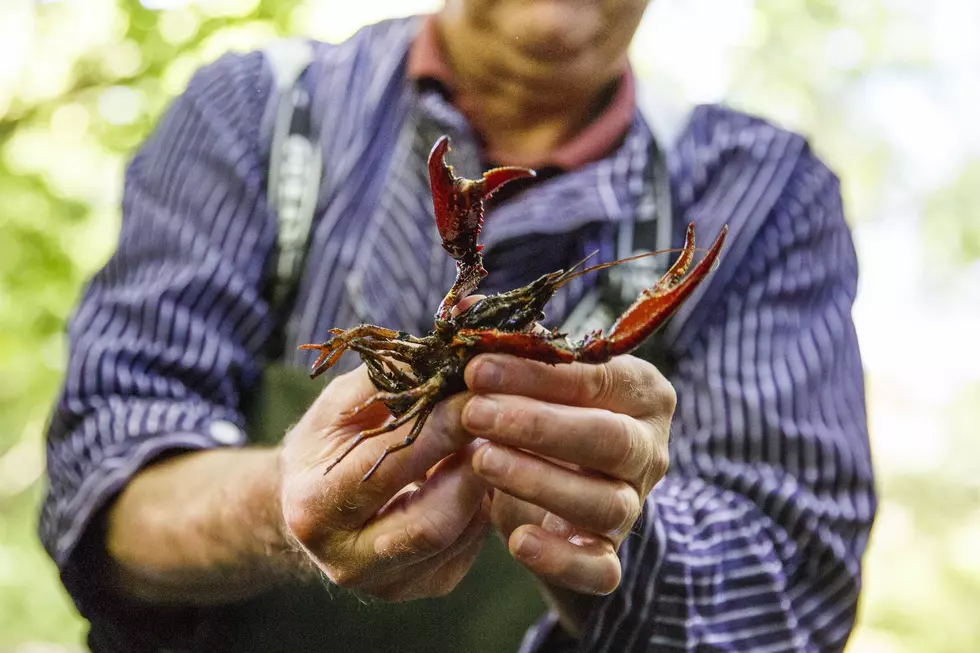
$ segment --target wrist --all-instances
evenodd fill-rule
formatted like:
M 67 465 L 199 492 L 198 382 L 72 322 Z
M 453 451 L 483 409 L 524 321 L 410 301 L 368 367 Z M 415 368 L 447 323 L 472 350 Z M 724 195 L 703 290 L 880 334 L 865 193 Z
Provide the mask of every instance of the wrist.
M 187 452 L 147 467 L 132 479 L 109 511 L 105 546 L 114 568 L 117 586 L 125 593 L 151 601 L 216 602 L 241 599 L 303 571 L 305 555 L 285 536 L 280 498 L 281 478 L 278 450 L 270 448 L 246 448 Z
M 284 515 L 283 504 L 283 492 L 284 470 L 281 445 L 274 448 L 262 449 L 262 459 L 260 463 L 261 474 L 253 488 L 250 513 L 257 516 L 253 529 L 254 538 L 252 555 L 257 557 L 278 576 L 293 576 L 306 577 L 315 571 L 316 567 L 306 552 L 299 544 L 288 528 Z

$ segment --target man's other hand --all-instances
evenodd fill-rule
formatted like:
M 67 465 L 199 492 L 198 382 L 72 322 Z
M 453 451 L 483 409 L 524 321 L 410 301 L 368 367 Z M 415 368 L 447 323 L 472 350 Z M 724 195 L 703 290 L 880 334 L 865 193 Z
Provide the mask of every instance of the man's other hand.
M 473 438 L 460 426 L 459 415 L 466 396 L 453 396 L 434 409 L 416 443 L 385 461 L 366 482 L 361 480 L 387 446 L 404 440 L 412 422 L 393 432 L 366 439 L 325 475 L 324 469 L 361 431 L 381 425 L 390 415 L 382 404 L 347 418 L 343 414 L 376 392 L 363 366 L 332 381 L 282 443 L 282 511 L 287 530 L 324 574 L 337 585 L 387 601 L 399 601 L 444 595 L 455 587 L 475 561 L 488 526 L 490 506 L 485 483 L 472 471 Z
M 667 471 L 669 429 L 676 402 L 674 388 L 654 366 L 632 356 L 620 356 L 603 365 L 572 364 L 554 366 L 509 356 L 481 355 L 468 364 L 465 377 L 468 388 L 477 396 L 469 396 L 461 414 L 464 427 L 473 435 L 487 440 L 472 454 L 475 472 L 493 486 L 492 520 L 514 557 L 550 586 L 585 594 L 608 594 L 617 588 L 622 572 L 616 552 L 640 515 L 643 502 Z

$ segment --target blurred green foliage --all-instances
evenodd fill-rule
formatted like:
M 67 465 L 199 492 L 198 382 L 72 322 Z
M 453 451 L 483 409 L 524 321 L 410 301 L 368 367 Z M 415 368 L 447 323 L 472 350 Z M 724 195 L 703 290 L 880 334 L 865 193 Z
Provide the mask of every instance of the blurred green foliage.
M 862 627 L 901 643 L 901 647 L 883 650 L 938 653 L 969 653 L 976 651 L 980 636 L 980 625 L 976 617 L 980 603 L 980 459 L 977 455 L 976 422 L 980 398 L 980 384 L 972 384 L 963 388 L 947 406 L 941 427 L 949 438 L 938 451 L 926 445 L 921 452 L 923 458 L 934 457 L 940 468 L 922 463 L 917 470 L 879 475 L 879 493 L 883 498 L 866 575 L 872 584 L 864 599 Z M 921 433 L 924 439 L 935 435 L 926 423 Z
M 980 259 L 980 209 L 976 204 L 980 187 L 980 159 L 966 165 L 957 177 L 939 192 L 931 197 L 925 207 L 923 224 L 929 247 L 939 270 L 940 276 L 954 274 L 973 261 Z
M 888 0 L 782 2 L 778 0 L 756 0 L 748 45 L 738 53 L 729 101 L 761 115 L 773 118 L 811 137 L 816 148 L 840 176 L 847 207 L 847 219 L 853 223 L 876 218 L 882 187 L 887 183 L 895 148 L 885 135 L 870 129 L 858 131 L 853 110 L 869 80 L 885 72 L 892 74 L 912 74 L 930 68 L 929 36 L 910 17 L 895 13 L 895 3 Z
M 26 91 L 13 94 L 6 109 L 0 101 L 0 652 L 23 642 L 44 641 L 79 645 L 84 627 L 57 581 L 56 571 L 39 545 L 35 532 L 37 507 L 43 492 L 42 436 L 45 419 L 59 385 L 66 355 L 64 325 L 86 280 L 111 253 L 118 228 L 118 195 L 126 158 L 150 130 L 172 96 L 182 88 L 195 68 L 230 48 L 247 49 L 289 31 L 295 0 L 257 3 L 209 2 L 162 11 L 147 10 L 136 0 L 93 3 L 41 4 L 19 14 L 8 6 L 0 7 L 0 21 L 25 19 L 22 29 L 34 30 L 39 48 L 73 37 L 74 21 L 96 30 L 92 42 L 68 61 L 56 91 L 47 95 Z M 51 62 L 43 62 L 27 74 L 53 75 Z
M 86 280 L 111 254 L 119 224 L 118 206 L 124 162 L 197 67 L 230 49 L 249 49 L 281 34 L 309 33 L 312 2 L 297 0 L 208 0 L 170 3 L 174 8 L 151 11 L 135 0 L 35 3 L 30 0 L 6 0 L 0 4 L 0 26 L 30 31 L 33 40 L 23 74 L 10 83 L 6 97 L 0 74 L 0 653 L 32 641 L 78 646 L 83 628 L 35 536 L 36 509 L 43 490 L 43 426 L 66 361 L 64 324 Z M 929 44 L 913 18 L 895 17 L 894 4 L 879 0 L 861 2 L 756 0 L 747 39 L 734 58 L 731 102 L 815 135 L 814 143 L 841 175 L 852 221 L 882 219 L 878 207 L 895 161 L 894 145 L 878 133 L 855 134 L 847 109 L 869 75 L 879 70 L 920 72 L 930 66 Z M 882 473 L 883 511 L 869 568 L 872 581 L 862 609 L 865 627 L 860 650 L 953 653 L 976 650 L 980 629 L 976 617 L 980 583 L 974 557 L 980 549 L 978 470 L 956 451 L 979 452 L 974 435 L 980 389 L 971 386 L 946 410 L 940 428 L 953 433 L 942 471 Z M 980 164 L 973 164 L 926 200 L 923 224 L 934 258 L 956 274 L 980 258 L 980 222 L 971 217 L 980 198 Z

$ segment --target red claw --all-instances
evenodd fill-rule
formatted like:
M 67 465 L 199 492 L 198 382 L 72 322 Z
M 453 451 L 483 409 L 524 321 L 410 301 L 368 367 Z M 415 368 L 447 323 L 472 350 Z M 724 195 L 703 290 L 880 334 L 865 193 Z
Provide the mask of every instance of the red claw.
M 685 276 L 695 253 L 694 227 L 692 223 L 688 228 L 684 247 L 679 258 L 655 285 L 644 291 L 613 325 L 606 337 L 599 332 L 590 333 L 582 342 L 573 342 L 566 339 L 565 334 L 554 332 L 549 333 L 502 331 L 498 329 L 460 329 L 454 337 L 453 346 L 475 353 L 486 352 L 503 353 L 554 364 L 578 361 L 594 364 L 601 364 L 616 356 L 626 354 L 634 350 L 647 338 L 665 323 L 704 280 L 714 267 L 723 248 L 727 234 L 727 225 L 723 228 L 704 258 Z M 554 274 L 551 290 L 575 276 L 630 260 L 624 259 L 610 264 L 600 264 L 573 274 L 566 273 Z
M 484 212 L 484 201 L 503 185 L 513 180 L 536 176 L 533 170 L 515 167 L 503 167 L 489 170 L 478 181 L 457 177 L 450 166 L 445 161 L 445 155 L 451 150 L 449 136 L 442 136 L 433 146 L 428 159 L 428 165 L 436 222 L 444 247 L 454 259 L 461 260 L 479 251 L 477 240 L 481 229 Z
M 444 242 L 457 240 L 459 236 L 459 228 L 457 222 L 453 218 L 455 213 L 451 205 L 455 183 L 455 177 L 450 166 L 445 163 L 444 158 L 449 149 L 449 136 L 441 136 L 433 147 L 428 158 L 428 164 L 431 192 L 433 200 L 436 223 L 439 232 Z
M 645 291 L 640 296 L 611 327 L 607 336 L 594 339 L 585 344 L 578 359 L 588 362 L 603 362 L 614 356 L 628 353 L 637 347 L 669 319 L 712 270 L 723 248 L 728 232 L 727 225 L 723 226 L 713 245 L 687 276 L 683 277 L 684 268 L 688 266 L 694 251 L 693 224 L 688 230 L 683 254 L 653 289 Z
M 484 211 L 484 201 L 505 184 L 516 179 L 534 177 L 535 171 L 517 167 L 502 167 L 489 170 L 478 181 L 457 177 L 450 166 L 444 160 L 450 148 L 449 136 L 442 136 L 437 140 L 430 153 L 428 160 L 429 175 L 436 223 L 444 248 L 457 262 L 457 279 L 437 311 L 437 319 L 446 319 L 457 302 L 475 290 L 486 273 L 482 264 L 481 247 L 477 242 L 482 226 Z

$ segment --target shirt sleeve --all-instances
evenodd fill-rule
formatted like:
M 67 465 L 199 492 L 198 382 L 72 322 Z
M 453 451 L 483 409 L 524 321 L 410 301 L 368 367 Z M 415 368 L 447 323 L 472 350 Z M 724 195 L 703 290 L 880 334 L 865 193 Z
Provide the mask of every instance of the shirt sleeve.
M 239 397 L 258 377 L 256 357 L 270 331 L 270 316 L 261 296 L 265 267 L 275 236 L 275 224 L 266 208 L 265 169 L 258 133 L 273 80 L 261 54 L 228 55 L 198 72 L 127 167 L 122 224 L 117 251 L 90 283 L 69 325 L 69 357 L 63 390 L 50 421 L 47 444 L 48 492 L 41 511 L 40 532 L 45 547 L 60 568 L 69 590 L 87 618 L 80 585 L 96 581 L 88 570 L 70 569 L 76 547 L 101 508 L 145 464 L 171 452 L 245 444 Z
M 679 357 L 673 382 L 679 398 L 672 429 L 671 470 L 645 503 L 642 519 L 620 549 L 624 572 L 621 588 L 598 603 L 586 625 L 586 641 L 563 645 L 551 615 L 526 641 L 526 649 L 547 641 L 540 649 L 603 651 L 842 651 L 854 623 L 860 585 L 861 561 L 875 511 L 875 496 L 868 441 L 862 367 L 851 315 L 857 280 L 856 255 L 843 215 L 837 178 L 808 152 L 796 164 L 785 189 L 716 302 L 700 309 L 710 313 Z

